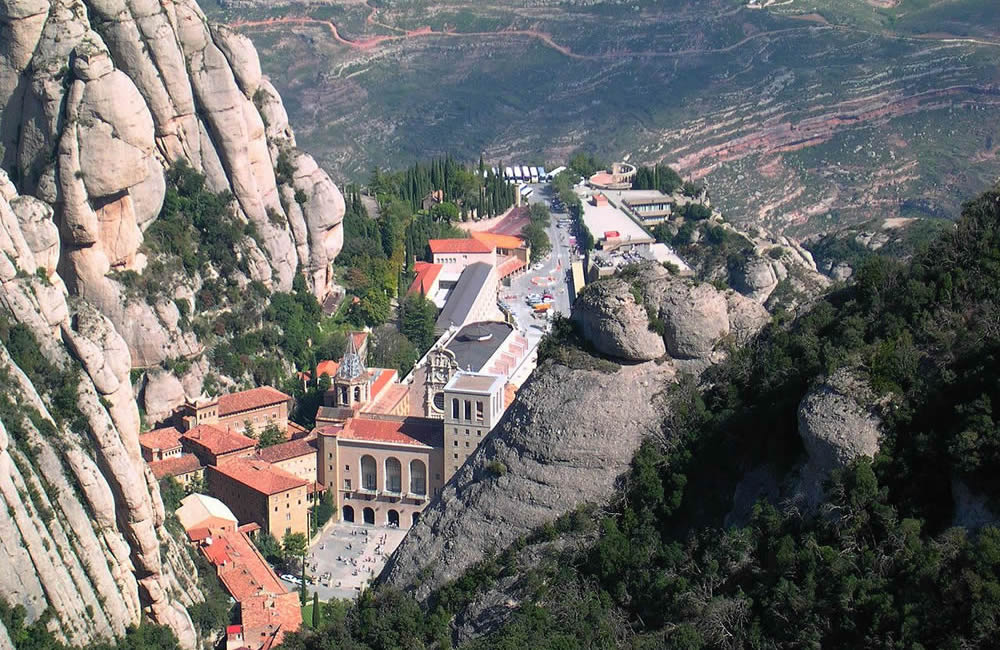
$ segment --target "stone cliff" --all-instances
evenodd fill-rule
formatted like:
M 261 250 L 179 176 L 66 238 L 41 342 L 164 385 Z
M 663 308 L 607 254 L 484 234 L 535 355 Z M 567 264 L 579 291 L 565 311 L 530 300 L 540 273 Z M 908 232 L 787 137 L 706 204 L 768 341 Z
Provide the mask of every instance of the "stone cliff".
M 206 177 L 209 190 L 232 192 L 241 219 L 252 224 L 256 235 L 249 244 L 253 278 L 276 290 L 289 290 L 296 271 L 303 271 L 312 290 L 322 299 L 331 289 L 331 264 L 342 245 L 343 199 L 338 189 L 308 155 L 298 150 L 278 94 L 262 75 L 257 54 L 248 39 L 223 27 L 211 26 L 193 0 L 160 2 L 153 0 L 34 0 L 0 2 L 4 38 L 0 40 L 1 162 L 22 194 L 33 195 L 52 207 L 64 250 L 58 271 L 71 291 L 92 303 L 108 316 L 129 345 L 133 365 L 145 367 L 173 357 L 190 356 L 198 351 L 197 340 L 176 328 L 177 310 L 170 299 L 155 305 L 130 298 L 110 272 L 131 270 L 141 273 L 147 261 L 141 247 L 143 234 L 159 213 L 166 190 L 164 169 L 181 159 Z
M 242 281 L 256 280 L 273 291 L 288 291 L 299 272 L 320 300 L 332 289 L 332 262 L 342 247 L 344 203 L 339 190 L 308 154 L 298 150 L 279 96 L 262 74 L 257 54 L 247 38 L 210 24 L 194 0 L 0 0 L 0 341 L 0 493 L 7 508 L 0 508 L 0 586 L 8 603 L 24 605 L 30 622 L 51 611 L 50 628 L 64 641 L 78 645 L 120 635 L 143 616 L 172 628 L 186 649 L 199 640 L 185 607 L 202 599 L 188 555 L 165 528 L 165 514 L 157 484 L 141 458 L 138 442 L 140 418 L 130 371 L 201 352 L 196 335 L 180 328 L 177 298 L 187 299 L 192 310 L 202 277 L 180 277 L 168 285 L 168 295 L 148 296 L 125 289 L 123 271 L 142 275 L 149 261 L 143 235 L 159 216 L 167 193 L 166 170 L 182 162 L 204 176 L 209 190 L 232 193 L 236 219 L 249 226 L 241 254 L 248 260 Z M 160 400 L 164 410 L 202 390 L 199 377 Z M 8 640 L 0 625 L 0 647 Z

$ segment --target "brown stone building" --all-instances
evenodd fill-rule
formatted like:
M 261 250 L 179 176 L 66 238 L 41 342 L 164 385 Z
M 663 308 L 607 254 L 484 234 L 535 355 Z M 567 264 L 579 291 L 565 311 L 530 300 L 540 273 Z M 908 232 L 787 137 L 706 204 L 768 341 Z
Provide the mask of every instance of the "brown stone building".
M 241 523 L 254 522 L 279 540 L 288 533 L 302 533 L 309 537 L 308 512 L 308 496 L 309 482 L 261 460 L 251 459 L 233 459 L 221 465 L 206 467 L 206 481 L 209 492 L 228 506 Z
M 272 423 L 283 433 L 288 429 L 288 416 L 292 400 L 291 397 L 268 385 L 250 390 L 220 396 L 214 399 L 185 404 L 180 410 L 180 416 L 185 430 L 204 424 L 240 433 L 244 431 L 248 423 L 257 433 Z
M 407 529 L 416 521 L 431 497 L 438 493 L 444 483 L 443 448 L 443 420 L 413 417 L 359 415 L 350 419 L 341 426 L 328 426 L 317 430 L 319 451 L 318 480 L 327 488 L 335 491 L 338 510 L 342 521 L 381 525 L 396 525 Z
M 195 455 L 205 465 L 217 465 L 236 458 L 247 457 L 253 454 L 256 444 L 255 440 L 241 434 L 219 428 L 209 424 L 201 424 L 188 431 L 181 436 L 181 442 L 186 451 Z

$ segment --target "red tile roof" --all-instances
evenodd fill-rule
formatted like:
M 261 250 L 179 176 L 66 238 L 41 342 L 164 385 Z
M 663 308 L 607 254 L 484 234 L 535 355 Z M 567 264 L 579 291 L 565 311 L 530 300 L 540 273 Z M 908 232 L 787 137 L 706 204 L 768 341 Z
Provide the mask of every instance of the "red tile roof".
M 317 375 L 320 376 L 326 375 L 332 378 L 335 376 L 339 367 L 339 362 L 331 360 L 325 360 L 318 363 L 316 369 Z
M 167 427 L 150 431 L 139 436 L 140 446 L 151 450 L 166 451 L 180 447 L 180 437 L 181 433 L 174 427 Z
M 497 266 L 497 276 L 502 279 L 519 270 L 525 266 L 524 262 L 517 258 L 512 256 L 506 257 Z
M 522 238 L 510 235 L 500 234 L 489 232 L 477 232 L 475 231 L 470 233 L 471 237 L 493 248 L 510 249 L 516 249 L 525 247 L 525 242 Z
M 370 395 L 372 401 L 376 400 L 385 388 L 391 384 L 396 382 L 397 378 L 397 371 L 390 369 L 373 368 L 375 369 L 369 369 L 369 373 L 378 373 L 371 387 Z
M 256 446 L 256 441 L 244 435 L 219 428 L 212 425 L 203 424 L 196 427 L 183 434 L 181 440 L 215 455 L 220 455 L 242 450 L 251 449 Z
M 265 407 L 289 400 L 289 396 L 269 386 L 265 386 L 218 397 L 219 409 L 219 416 L 222 417 L 246 411 Z
M 429 240 L 429 246 L 432 254 L 463 253 L 491 253 L 494 249 L 493 247 L 473 238 L 458 238 L 454 239 L 433 239 Z
M 224 475 L 260 493 L 267 495 L 272 495 L 308 485 L 307 481 L 299 478 L 288 472 L 263 461 L 240 458 L 219 466 L 210 466 L 211 470 Z
M 216 568 L 219 577 L 226 589 L 234 599 L 241 603 L 250 597 L 261 594 L 280 595 L 288 592 L 263 557 L 244 533 L 223 530 L 212 537 L 212 543 L 201 547 L 203 553 Z
M 284 634 L 297 631 L 302 623 L 300 604 L 298 595 L 294 593 L 288 593 L 277 596 L 261 595 L 248 598 L 240 602 L 241 619 L 244 630 L 244 642 L 251 648 L 259 647 L 263 650 L 269 650 L 281 644 Z
M 342 439 L 421 446 L 441 446 L 443 438 L 443 420 L 415 417 L 383 419 L 370 419 L 362 417 L 348 419 L 340 433 L 331 433 Z
M 298 439 L 266 447 L 258 450 L 256 456 L 260 460 L 270 463 L 274 463 L 283 461 L 308 455 L 316 455 L 316 449 L 309 441 L 302 439 Z
M 407 399 L 409 395 L 410 386 L 407 384 L 393 384 L 386 389 L 379 398 L 367 406 L 364 412 L 390 415 L 394 413 L 396 408 L 402 400 Z M 410 410 L 407 408 L 406 413 Z
M 184 475 L 198 470 L 202 468 L 200 460 L 193 454 L 183 454 L 158 461 L 148 462 L 148 464 L 156 479 L 160 480 L 166 477 L 175 477 Z
M 407 292 L 407 295 L 418 292 L 425 297 L 429 294 L 435 282 L 444 267 L 440 264 L 436 264 L 419 261 L 414 264 L 414 268 L 416 275 Z

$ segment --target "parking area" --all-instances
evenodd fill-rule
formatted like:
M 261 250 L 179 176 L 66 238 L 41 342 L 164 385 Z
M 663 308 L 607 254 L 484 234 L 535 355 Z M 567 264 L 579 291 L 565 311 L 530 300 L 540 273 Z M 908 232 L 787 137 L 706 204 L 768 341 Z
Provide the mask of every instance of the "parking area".
M 362 589 L 381 572 L 389 555 L 398 547 L 407 531 L 394 527 L 363 526 L 347 523 L 335 522 L 328 526 L 312 545 L 307 560 L 307 574 L 313 581 L 308 588 L 318 594 L 320 600 L 356 598 Z M 297 589 L 296 585 L 285 581 L 289 589 Z

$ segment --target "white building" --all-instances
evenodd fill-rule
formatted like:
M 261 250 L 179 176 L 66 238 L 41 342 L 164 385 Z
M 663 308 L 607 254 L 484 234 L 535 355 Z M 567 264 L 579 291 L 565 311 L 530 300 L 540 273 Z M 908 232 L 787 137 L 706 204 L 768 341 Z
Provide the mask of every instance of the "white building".
M 444 481 L 449 480 L 499 421 L 505 410 L 504 389 L 507 379 L 501 375 L 458 371 L 444 387 L 445 416 L 444 421 Z

